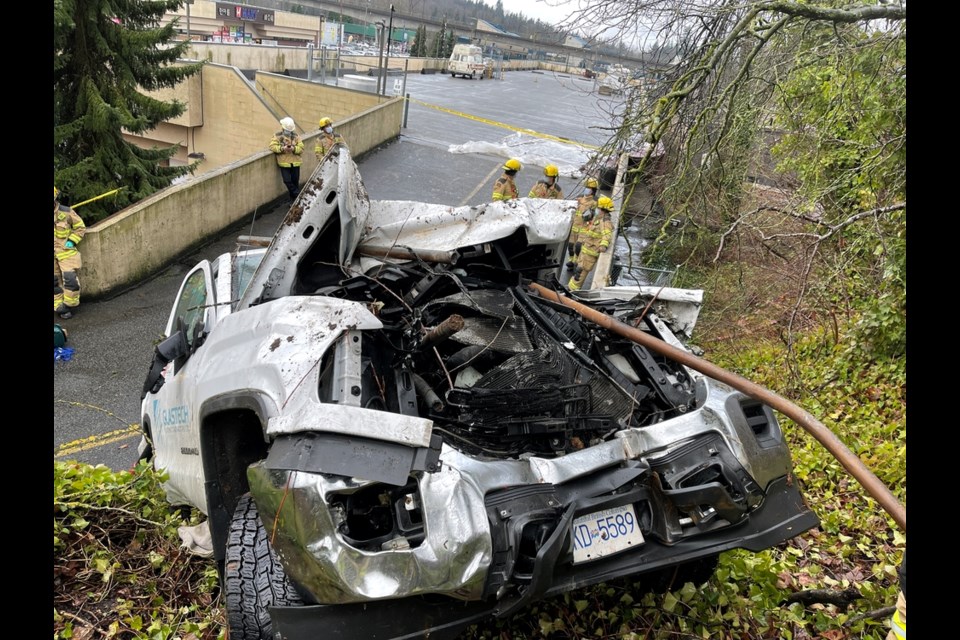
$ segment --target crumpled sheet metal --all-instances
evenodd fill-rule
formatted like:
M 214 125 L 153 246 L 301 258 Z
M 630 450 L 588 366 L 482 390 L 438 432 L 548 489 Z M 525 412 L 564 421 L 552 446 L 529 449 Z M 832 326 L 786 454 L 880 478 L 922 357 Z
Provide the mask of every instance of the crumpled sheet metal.
M 317 364 L 324 353 L 344 331 L 355 329 L 379 329 L 383 324 L 360 303 L 332 298 L 305 296 L 288 296 L 249 308 L 241 314 L 235 313 L 226 316 L 211 334 L 198 358 L 198 379 L 204 381 L 198 391 L 198 401 L 240 388 L 258 389 L 267 392 L 277 407 L 283 406 L 298 389 L 317 385 L 304 379 L 318 377 Z
M 269 419 L 267 430 L 269 436 L 315 431 L 370 438 L 415 447 L 429 447 L 433 421 L 428 419 L 339 404 L 323 403 L 313 395 L 304 394 L 297 397 L 303 400 L 280 416 Z
M 565 243 L 576 204 L 576 200 L 561 200 L 521 198 L 516 200 L 492 202 L 470 207 L 457 207 L 408 201 L 371 201 L 363 243 L 378 246 L 402 246 L 414 249 L 450 250 L 482 244 L 509 236 L 518 229 L 523 229 L 529 244 Z
M 309 473 L 271 471 L 256 463 L 249 471 L 250 487 L 267 530 L 273 530 L 277 513 L 279 518 L 273 543 L 290 577 L 308 589 L 321 603 L 330 604 L 366 601 L 437 592 L 452 594 L 465 600 L 477 600 L 480 595 L 493 551 L 481 489 L 453 467 L 444 465 L 439 472 L 425 476 L 421 482 L 422 494 L 430 497 L 430 503 L 425 505 L 428 535 L 420 547 L 377 552 L 362 551 L 347 545 L 337 533 L 338 523 L 326 501 L 332 492 L 363 486 L 355 480 Z
M 466 600 L 479 600 L 491 561 L 492 543 L 483 496 L 492 491 L 525 484 L 564 483 L 627 459 L 628 448 L 619 440 L 613 440 L 558 459 L 531 458 L 526 460 L 477 460 L 445 445 L 441 454 L 442 465 L 439 472 L 423 475 L 419 481 L 426 538 L 420 547 L 372 552 L 358 549 L 347 543 L 338 532 L 340 515 L 329 506 L 331 495 L 350 493 L 370 483 L 338 476 L 269 470 L 261 462 L 251 466 L 248 476 L 251 490 L 267 530 L 277 530 L 273 543 L 289 575 L 324 604 L 358 602 L 431 593 L 445 593 Z
M 591 301 L 609 299 L 613 298 L 626 301 L 637 299 L 639 304 L 645 304 L 656 297 L 652 308 L 675 333 L 680 333 L 690 338 L 702 307 L 703 291 L 698 289 L 685 289 L 644 285 L 639 287 L 629 286 L 616 286 L 576 291 L 576 298 Z

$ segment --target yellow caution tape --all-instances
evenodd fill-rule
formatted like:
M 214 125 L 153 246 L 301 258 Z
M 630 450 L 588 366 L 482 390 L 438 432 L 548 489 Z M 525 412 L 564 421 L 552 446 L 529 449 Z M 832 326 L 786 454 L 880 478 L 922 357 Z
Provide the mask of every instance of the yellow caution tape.
M 416 103 L 423 106 L 471 120 L 526 134 L 532 136 L 544 139 L 552 140 L 557 142 L 574 145 L 588 149 L 596 150 L 600 147 L 583 143 L 573 140 L 548 134 L 538 132 L 530 129 L 514 126 L 485 118 L 435 105 L 407 97 L 408 101 Z

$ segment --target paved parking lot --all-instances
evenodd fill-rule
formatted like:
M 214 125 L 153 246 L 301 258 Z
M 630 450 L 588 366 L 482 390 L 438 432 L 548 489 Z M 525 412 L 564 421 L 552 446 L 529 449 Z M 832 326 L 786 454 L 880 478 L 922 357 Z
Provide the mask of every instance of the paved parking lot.
M 512 72 L 502 80 L 468 80 L 440 74 L 409 76 L 405 89 L 412 99 L 400 139 L 369 154 L 357 162 L 367 191 L 372 199 L 413 200 L 461 206 L 487 202 L 505 157 L 501 154 L 506 137 L 511 155 L 559 150 L 554 141 L 543 147 L 543 138 L 515 131 L 520 129 L 599 146 L 609 133 L 611 114 L 617 104 L 592 92 L 593 82 L 572 76 L 539 72 Z M 285 202 L 246 221 L 133 288 L 96 302 L 85 301 L 74 318 L 61 322 L 69 334 L 68 345 L 75 350 L 71 361 L 54 363 L 54 458 L 103 464 L 115 469 L 130 468 L 137 458 L 140 390 L 152 359 L 154 345 L 160 340 L 171 306 L 185 272 L 203 258 L 210 259 L 235 248 L 238 234 L 272 236 L 288 207 Z M 523 196 L 542 174 L 542 168 L 528 165 L 518 174 L 518 185 Z M 486 152 L 451 153 L 450 146 L 475 145 L 479 142 L 491 143 Z M 580 192 L 577 178 L 560 179 L 568 196 Z

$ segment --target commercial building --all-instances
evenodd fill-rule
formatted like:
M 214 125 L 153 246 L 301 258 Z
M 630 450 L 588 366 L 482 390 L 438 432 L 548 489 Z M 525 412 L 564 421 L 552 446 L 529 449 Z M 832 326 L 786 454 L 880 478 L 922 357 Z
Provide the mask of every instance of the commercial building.
M 178 19 L 178 28 L 183 37 L 201 41 L 248 44 L 273 44 L 287 46 L 305 46 L 309 43 L 319 46 L 323 42 L 332 43 L 337 41 L 337 25 L 325 26 L 322 17 L 248 6 L 242 4 L 204 0 L 194 0 L 183 5 L 179 10 L 166 14 L 162 24 Z

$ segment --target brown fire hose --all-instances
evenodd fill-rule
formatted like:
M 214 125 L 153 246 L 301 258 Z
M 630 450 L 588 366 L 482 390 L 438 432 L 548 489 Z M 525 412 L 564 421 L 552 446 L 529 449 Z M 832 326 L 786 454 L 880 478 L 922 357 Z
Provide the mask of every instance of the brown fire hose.
M 545 298 L 571 308 L 585 318 L 610 331 L 635 342 L 728 385 L 788 416 L 820 442 L 885 510 L 905 534 L 906 530 L 906 511 L 889 489 L 829 429 L 807 412 L 791 402 L 752 382 L 681 349 L 672 346 L 649 334 L 535 283 L 528 284 Z

